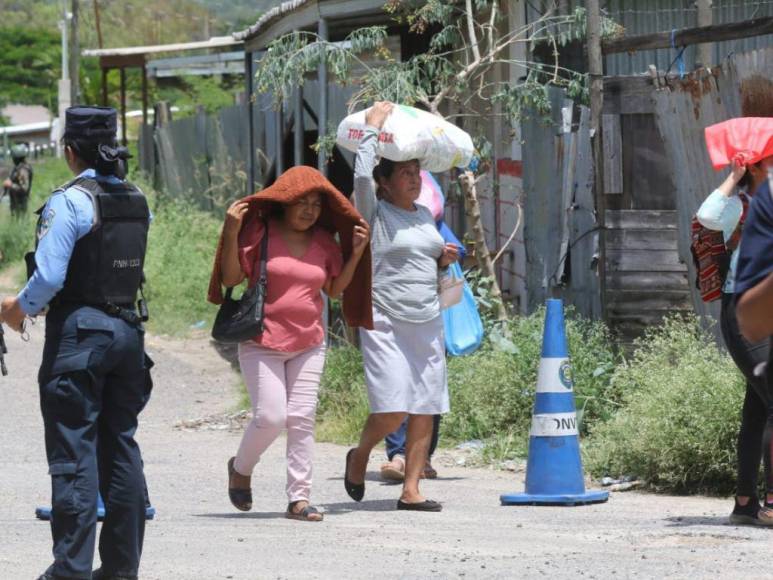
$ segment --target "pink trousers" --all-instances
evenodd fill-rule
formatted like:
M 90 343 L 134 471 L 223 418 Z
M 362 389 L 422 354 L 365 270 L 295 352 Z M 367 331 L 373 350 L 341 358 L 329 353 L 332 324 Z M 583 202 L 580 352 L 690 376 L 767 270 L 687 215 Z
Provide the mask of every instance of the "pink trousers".
M 251 401 L 253 416 L 245 431 L 233 466 L 240 474 L 249 476 L 265 451 L 283 430 L 287 428 L 287 482 L 286 491 L 290 502 L 309 500 L 312 480 L 312 466 L 315 418 L 319 387 L 325 359 L 325 344 L 301 352 L 287 353 L 263 348 L 252 342 L 239 344 L 239 359 L 242 372 Z

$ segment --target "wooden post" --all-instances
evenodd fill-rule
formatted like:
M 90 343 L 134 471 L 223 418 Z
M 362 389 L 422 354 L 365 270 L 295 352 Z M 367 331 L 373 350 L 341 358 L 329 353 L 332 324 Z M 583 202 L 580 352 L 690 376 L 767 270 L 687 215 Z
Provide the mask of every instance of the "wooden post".
M 320 139 L 326 136 L 327 131 L 328 113 L 328 74 L 326 62 L 324 59 L 320 64 L 318 70 L 319 95 L 318 128 L 318 136 Z M 321 41 L 328 42 L 328 24 L 326 19 L 320 18 L 318 25 L 318 35 Z M 323 175 L 327 176 L 327 157 L 321 149 L 318 156 L 318 169 Z
M 125 147 L 127 144 L 126 111 L 126 77 L 125 68 L 121 67 L 120 70 L 120 104 L 122 128 L 121 127 L 122 139 L 122 143 Z
M 254 86 L 253 53 L 249 51 L 245 51 L 245 83 L 247 118 L 247 129 L 248 133 L 247 140 L 248 147 L 247 162 L 247 172 L 248 176 L 247 187 L 247 196 L 255 192 L 256 177 L 255 134 L 255 120 L 253 100 L 254 94 Z
M 294 165 L 299 166 L 304 164 L 304 139 L 305 135 L 304 130 L 303 92 L 303 89 L 300 84 L 296 89 L 294 95 Z
M 148 123 L 148 84 L 147 69 L 145 64 L 143 62 L 142 71 L 142 119 L 143 129 Z
M 275 156 L 275 178 L 277 178 L 285 171 L 284 160 L 284 105 L 280 104 L 279 109 L 275 113 L 276 135 L 276 141 L 275 145 L 276 149 Z
M 108 106 L 108 79 L 109 69 L 103 66 L 101 70 L 102 72 L 102 106 Z
M 712 0 L 696 0 L 697 14 L 697 27 L 710 26 L 713 22 Z M 705 67 L 711 67 L 713 63 L 713 59 L 712 52 L 713 46 L 710 42 L 697 45 L 696 62 Z
M 103 47 L 103 38 L 101 28 L 101 21 L 99 7 L 99 0 L 93 0 L 95 17 L 95 25 L 97 33 L 98 41 L 98 46 L 101 50 Z
M 171 108 L 168 102 L 164 101 L 159 101 L 154 107 L 154 127 L 164 127 L 170 124 L 172 120 Z
M 769 16 L 725 24 L 718 24 L 702 27 L 679 29 L 674 32 L 670 31 L 660 32 L 629 37 L 625 36 L 603 41 L 602 45 L 603 55 L 663 48 L 671 48 L 672 44 L 680 47 L 709 42 L 716 42 L 761 36 L 768 34 L 773 34 L 773 16 Z
M 596 219 L 599 230 L 599 256 L 598 269 L 602 320 L 607 320 L 606 273 L 606 204 L 604 186 L 603 149 L 601 123 L 603 104 L 603 60 L 601 42 L 601 16 L 599 4 L 599 0 L 588 0 L 586 4 L 587 16 L 587 40 L 588 68 L 590 79 L 590 127 L 594 164 L 594 184 L 596 208 Z

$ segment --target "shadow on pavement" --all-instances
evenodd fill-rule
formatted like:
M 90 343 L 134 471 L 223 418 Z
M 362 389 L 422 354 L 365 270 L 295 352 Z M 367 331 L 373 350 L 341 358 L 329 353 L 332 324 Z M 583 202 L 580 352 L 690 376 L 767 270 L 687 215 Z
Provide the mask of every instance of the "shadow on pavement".
M 367 499 L 362 502 L 355 502 L 323 503 L 326 513 L 332 515 L 339 515 L 357 511 L 372 511 L 376 512 L 389 511 L 396 511 L 397 498 L 393 499 L 385 499 L 368 501 Z
M 680 527 L 703 526 L 731 526 L 727 516 L 678 516 L 664 519 L 669 523 L 668 527 Z
M 379 483 L 385 486 L 402 485 L 402 482 L 396 481 L 387 481 L 382 478 L 379 472 L 375 471 L 368 471 L 365 478 L 365 482 L 374 482 Z M 440 476 L 432 480 L 423 479 L 420 481 L 439 481 L 443 482 L 462 481 L 469 479 L 468 477 L 446 477 Z M 343 481 L 343 476 L 330 477 L 326 481 Z
M 206 513 L 192 514 L 193 517 L 206 518 L 231 519 L 285 519 L 285 512 L 236 512 L 232 513 Z

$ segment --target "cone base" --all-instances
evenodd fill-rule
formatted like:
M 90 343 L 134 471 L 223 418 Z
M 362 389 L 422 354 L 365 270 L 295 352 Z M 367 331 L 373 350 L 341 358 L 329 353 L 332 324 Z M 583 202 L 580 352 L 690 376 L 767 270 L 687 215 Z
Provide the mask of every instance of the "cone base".
M 607 502 L 609 494 L 608 491 L 594 490 L 579 494 L 571 494 L 551 495 L 519 493 L 507 494 L 502 494 L 500 497 L 501 505 L 506 506 L 531 505 L 554 506 L 564 506 L 583 505 Z
M 38 507 L 35 511 L 36 518 L 41 520 L 48 521 L 51 517 L 51 507 Z M 146 520 L 153 520 L 156 514 L 155 508 L 151 506 L 146 508 Z M 97 517 L 98 521 L 103 521 L 105 516 L 105 510 L 101 506 L 97 511 Z

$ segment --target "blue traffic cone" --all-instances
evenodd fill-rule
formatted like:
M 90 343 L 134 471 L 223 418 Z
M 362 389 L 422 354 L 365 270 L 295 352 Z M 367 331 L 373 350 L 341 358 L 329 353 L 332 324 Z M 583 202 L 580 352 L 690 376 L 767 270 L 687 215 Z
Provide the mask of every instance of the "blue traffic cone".
M 543 342 L 529 444 L 525 492 L 500 495 L 501 505 L 572 505 L 605 502 L 608 498 L 608 491 L 586 491 L 581 460 L 572 379 L 565 331 L 562 300 L 550 299 L 547 304 Z
M 38 507 L 35 511 L 36 517 L 41 520 L 50 520 L 51 516 L 51 507 Z M 97 503 L 97 517 L 98 521 L 103 521 L 105 516 L 105 506 L 101 494 L 98 494 Z M 147 491 L 146 494 L 146 520 L 153 520 L 155 516 L 156 512 L 155 508 L 151 506 L 147 498 Z

